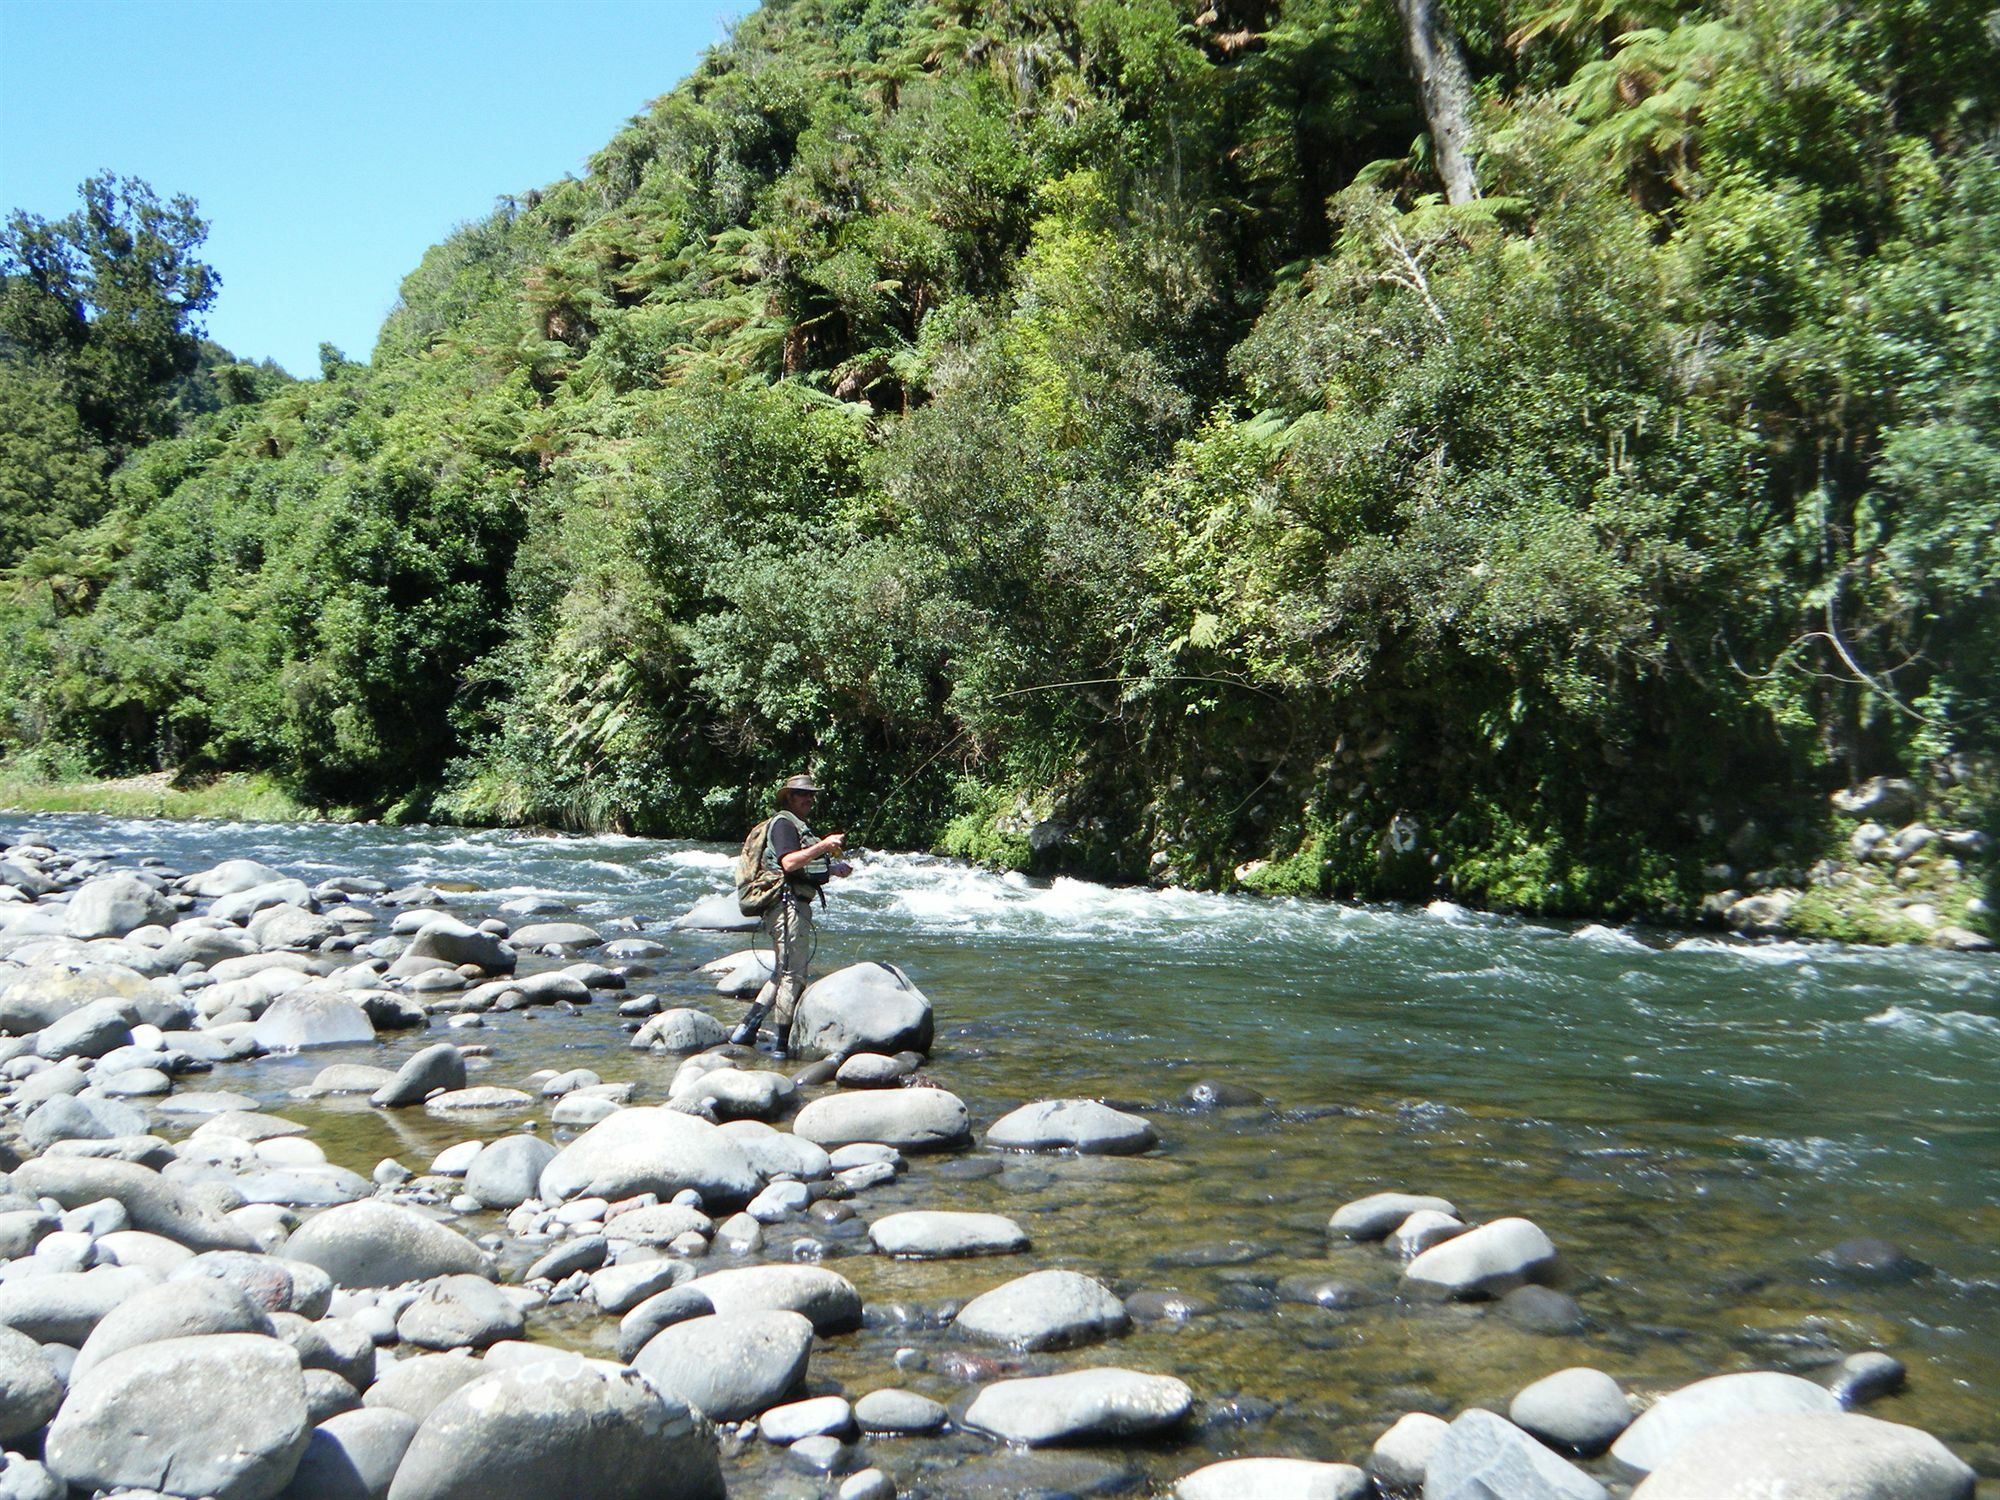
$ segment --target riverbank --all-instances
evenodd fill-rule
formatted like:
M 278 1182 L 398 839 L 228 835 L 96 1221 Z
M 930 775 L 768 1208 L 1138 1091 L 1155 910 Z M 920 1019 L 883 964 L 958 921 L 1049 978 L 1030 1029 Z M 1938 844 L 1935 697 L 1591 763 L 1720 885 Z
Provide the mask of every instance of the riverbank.
M 1730 931 L 1744 936 L 1885 946 L 1924 945 L 1964 952 L 1990 952 L 2000 936 L 1995 894 L 2000 878 L 1993 837 L 1968 823 L 1982 803 L 1969 796 L 1922 798 L 1910 782 L 1880 778 L 1836 794 L 1820 846 L 1788 865 L 1783 859 L 1712 864 L 1700 873 L 1700 896 L 1669 908 L 1569 906 L 1560 914 L 1584 920 L 1639 920 L 1669 929 Z M 50 780 L 0 764 L 0 810 L 256 822 L 354 821 L 358 810 L 304 804 L 263 773 L 229 773 L 188 783 L 164 771 L 126 778 Z M 995 791 L 943 830 L 935 851 L 988 867 L 1047 877 L 1101 875 L 1103 860 L 1077 844 L 1079 817 L 1055 818 L 1047 800 Z M 1151 862 L 1156 888 L 1185 873 L 1189 888 L 1276 898 L 1339 899 L 1315 846 L 1231 863 L 1221 854 L 1175 866 L 1157 855 Z M 1432 891 L 1439 898 L 1506 915 L 1540 915 L 1532 904 L 1468 900 L 1445 866 Z M 412 804 L 400 803 L 382 822 L 399 823 Z M 467 826 L 504 828 L 516 825 L 498 821 Z
M 123 953 L 141 987 L 49 1019 L 7 1064 L 16 1187 L 63 1205 L 0 1297 L 15 1319 L 80 1314 L 76 1276 L 113 1300 L 108 1337 L 36 1323 L 43 1360 L 85 1346 L 33 1463 L 103 1482 L 160 1458 L 156 1445 L 326 1466 L 363 1453 L 402 1494 L 460 1493 L 489 1442 L 532 1428 L 535 1454 L 593 1493 L 617 1494 L 618 1433 L 663 1422 L 677 1433 L 679 1496 L 950 1496 L 1078 1492 L 1166 1495 L 1467 1493 L 1492 1464 L 1524 1472 L 1518 1494 L 1727 1496 L 1804 1460 L 1771 1439 L 1810 1427 L 1814 1482 L 1875 1472 L 1865 1496 L 1964 1495 L 1972 1475 L 1918 1427 L 1982 1464 L 1998 1456 L 1976 1261 L 1956 1194 L 1990 1194 L 1941 1141 L 1897 1160 L 1894 1185 L 1859 1180 L 1875 1149 L 1830 1139 L 1816 1088 L 1788 1121 L 1769 1047 L 1773 954 L 1700 939 L 1658 954 L 1621 935 L 1509 927 L 1470 916 L 1300 907 L 1260 940 L 1268 907 L 1230 898 L 1012 882 L 899 856 L 855 876 L 786 1060 L 720 1043 L 757 961 L 736 938 L 661 919 L 726 879 L 716 853 L 632 838 L 572 840 L 358 827 L 241 829 L 130 824 L 52 831 L 12 852 L 53 888 L 7 923 L 0 1007 L 78 1000 L 47 967 Z M 1869 1072 L 1882 1118 L 1910 1064 L 1874 1049 L 1929 1041 L 1888 1014 L 1989 992 L 1983 960 L 1809 953 L 1798 980 L 1829 976 L 1809 1076 Z M 1340 1005 L 1320 1016 L 1292 992 L 1277 1052 L 1245 1020 L 1276 1013 L 1261 968 L 1347 977 Z M 171 1379 L 196 1389 L 138 1452 L 95 1415 Z M 1747 1456 L 1674 1455 L 1720 1411 L 1756 1426 Z M 1847 1157 L 1832 1199 L 1779 1146 L 1782 1129 Z M 1519 973 L 1538 1001 L 1527 1033 L 1481 990 L 1478 974 Z M 1927 1078 L 1921 1096 L 1973 1128 L 1988 1083 L 1961 1042 L 1967 1109 Z M 1587 1096 L 1552 1092 L 1569 1046 L 1603 1031 Z M 1633 1067 L 1637 1016 L 1686 1074 L 1654 1082 Z M 258 1311 L 187 1306 L 197 1275 L 265 1301 Z M 1742 1124 L 1717 1090 L 1751 1086 L 1760 1138 L 1714 1152 Z M 1531 1071 L 1463 1072 L 1544 1034 Z M 1725 1037 L 1674 1032 L 1712 994 Z M 235 1373 L 251 1355 L 274 1368 L 253 1404 Z M 1390 1003 L 1407 995 L 1370 1043 L 1365 1005 Z M 1898 1244 L 1857 1231 L 1897 1223 Z
M 298 800 L 263 773 L 229 773 L 189 780 L 167 771 L 117 778 L 64 779 L 43 777 L 11 765 L 0 765 L 0 810 L 59 813 L 87 813 L 111 816 L 182 820 L 205 819 L 260 822 L 345 821 L 352 810 L 313 807 Z

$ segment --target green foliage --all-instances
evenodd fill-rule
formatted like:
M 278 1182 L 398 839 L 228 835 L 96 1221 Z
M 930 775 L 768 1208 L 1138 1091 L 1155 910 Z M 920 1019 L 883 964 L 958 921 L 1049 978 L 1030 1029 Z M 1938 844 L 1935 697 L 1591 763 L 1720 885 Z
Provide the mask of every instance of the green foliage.
M 1823 791 L 1853 776 L 1934 770 L 2000 748 L 2000 178 L 1983 13 L 1963 2 L 1454 6 L 1482 95 L 1479 201 L 1451 207 L 1435 197 L 1393 7 L 1338 0 L 1192 6 L 1176 0 L 796 0 L 763 8 L 571 178 L 504 202 L 424 255 L 364 367 L 328 348 L 310 385 L 151 339 L 164 364 L 85 358 L 83 225 L 14 221 L 0 390 L 0 624 L 19 647 L 0 668 L 0 745 L 90 770 L 265 767 L 300 794 L 400 812 L 734 837 L 785 773 L 808 767 L 835 789 L 829 812 L 863 842 L 935 843 L 985 861 L 1303 894 L 1458 898 L 1523 912 L 1692 912 L 1708 865 L 1753 821 L 1802 864 L 1823 844 Z M 193 206 L 102 186 L 161 307 L 200 311 Z M 109 377 L 149 385 L 138 428 L 113 432 L 83 398 Z

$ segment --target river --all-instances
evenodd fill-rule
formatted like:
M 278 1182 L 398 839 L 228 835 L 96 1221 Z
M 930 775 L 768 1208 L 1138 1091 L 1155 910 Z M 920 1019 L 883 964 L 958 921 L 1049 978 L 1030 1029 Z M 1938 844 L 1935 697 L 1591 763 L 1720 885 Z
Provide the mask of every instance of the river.
M 1154 1477 L 1185 1471 L 1201 1453 L 1281 1452 L 1354 1461 L 1401 1411 L 1498 1405 L 1528 1381 L 1567 1365 L 1590 1364 L 1647 1393 L 1734 1368 L 1816 1369 L 1846 1352 L 1881 1347 L 1909 1364 L 1909 1387 L 1869 1410 L 1932 1431 L 1987 1476 L 2000 1465 L 2000 963 L 1995 958 L 1541 924 L 1462 912 L 1296 902 L 1027 880 L 925 856 L 867 854 L 823 917 L 816 971 L 866 957 L 895 961 L 931 996 L 940 1024 L 930 1072 L 969 1103 L 978 1129 L 1024 1099 L 1094 1095 L 1149 1114 L 1164 1140 L 1157 1153 L 1125 1160 L 1010 1157 L 994 1176 L 930 1158 L 856 1206 L 997 1208 L 1019 1217 L 1036 1241 L 1031 1263 L 1089 1270 L 1122 1292 L 1174 1288 L 1214 1308 L 1182 1323 L 1143 1326 L 1116 1345 L 1028 1362 L 1031 1368 L 1112 1362 L 1181 1375 L 1205 1403 L 1188 1448 L 1119 1458 Z M 366 826 L 184 824 L 62 816 L 4 817 L 0 832 L 160 856 L 183 871 L 249 856 L 314 881 L 338 873 L 465 883 L 452 909 L 476 919 L 517 894 L 555 895 L 588 920 L 636 919 L 650 928 L 727 884 L 728 853 L 687 843 Z M 1375 1247 L 1328 1246 L 1324 1223 L 1339 1203 L 1385 1186 L 1448 1196 L 1469 1216 L 1530 1216 L 1552 1236 L 1588 1325 L 1568 1336 L 1525 1332 L 1477 1305 L 1440 1307 L 1395 1300 L 1396 1268 Z M 944 1349 L 945 1335 L 920 1327 L 923 1305 L 985 1289 L 1030 1264 L 886 1262 L 853 1255 L 836 1262 L 874 1304 L 905 1309 L 815 1355 L 814 1374 L 850 1391 L 903 1382 L 951 1400 L 949 1380 L 905 1381 L 890 1361 L 900 1345 Z M 420 1168 L 465 1125 L 288 1099 L 326 1061 L 394 1062 L 420 1043 L 409 1038 L 232 1069 L 227 1083 L 311 1123 L 334 1159 L 363 1172 L 391 1153 Z M 490 1083 L 512 1083 L 542 1066 L 589 1066 L 660 1097 L 673 1065 L 630 1052 L 611 1004 L 489 1017 Z M 1817 1256 L 1857 1236 L 1893 1240 L 1922 1270 L 1887 1282 L 1838 1275 Z M 1276 1284 L 1303 1272 L 1337 1273 L 1383 1299 L 1343 1312 L 1274 1300 Z M 742 940 L 673 933 L 674 955 L 633 988 L 699 996 L 691 967 Z M 1199 1079 L 1252 1088 L 1270 1107 L 1198 1112 L 1180 1103 Z M 982 1444 L 926 1459 L 976 1468 Z

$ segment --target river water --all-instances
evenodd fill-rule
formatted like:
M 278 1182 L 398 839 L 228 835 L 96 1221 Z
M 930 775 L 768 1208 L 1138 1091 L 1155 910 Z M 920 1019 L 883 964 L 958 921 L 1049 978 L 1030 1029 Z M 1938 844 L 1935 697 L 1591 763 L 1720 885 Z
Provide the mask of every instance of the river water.
M 891 1316 L 814 1354 L 814 1376 L 850 1392 L 906 1383 L 951 1403 L 967 1393 L 935 1356 L 929 1373 L 905 1377 L 891 1362 L 904 1344 L 940 1356 L 955 1345 L 921 1313 L 1042 1264 L 1088 1270 L 1121 1291 L 1176 1289 L 1213 1309 L 1181 1323 L 1145 1325 L 1117 1344 L 1020 1362 L 1030 1370 L 1112 1362 L 1181 1375 L 1205 1403 L 1193 1436 L 1178 1448 L 1071 1462 L 1050 1484 L 1078 1492 L 1186 1471 L 1206 1456 L 1281 1452 L 1352 1461 L 1403 1410 L 1497 1405 L 1541 1374 L 1587 1363 L 1648 1394 L 1736 1368 L 1814 1371 L 1847 1352 L 1881 1347 L 1909 1364 L 1909 1387 L 1870 1412 L 1932 1430 L 1988 1477 L 2000 1468 L 2000 963 L 1992 958 L 1537 924 L 1465 912 L 1307 903 L 1027 880 L 924 856 L 868 854 L 822 918 L 816 972 L 865 957 L 895 961 L 931 996 L 940 1022 L 930 1073 L 969 1103 L 977 1130 L 1025 1099 L 1094 1095 L 1150 1114 L 1164 1145 L 1143 1159 L 929 1159 L 857 1203 L 866 1215 L 909 1206 L 995 1208 L 1020 1218 L 1036 1246 L 1016 1261 L 911 1264 L 848 1255 L 833 1263 Z M 157 854 L 184 871 L 250 856 L 314 881 L 338 873 L 465 883 L 452 909 L 475 920 L 517 894 L 562 897 L 587 921 L 634 918 L 650 928 L 728 883 L 729 854 L 716 847 L 638 839 L 321 825 L 231 825 L 8 816 L 0 833 L 40 832 L 59 845 Z M 1324 1223 L 1341 1202 L 1384 1187 L 1439 1194 L 1479 1219 L 1525 1214 L 1551 1234 L 1588 1325 L 1568 1336 L 1519 1330 L 1487 1308 L 1395 1300 L 1396 1266 L 1375 1247 L 1328 1246 Z M 333 1158 L 364 1173 L 390 1153 L 419 1168 L 466 1125 L 290 1100 L 286 1093 L 330 1060 L 394 1063 L 421 1042 L 405 1036 L 368 1048 L 257 1064 L 215 1079 L 311 1122 Z M 538 1067 L 589 1066 L 661 1098 L 674 1064 L 631 1053 L 611 1004 L 568 1015 L 527 1012 L 489 1017 L 487 1082 L 513 1084 Z M 1887 1283 L 1838 1275 L 1818 1255 L 1858 1236 L 1893 1240 L 1924 1270 Z M 700 998 L 706 986 L 686 970 L 743 939 L 673 933 L 674 956 L 632 987 Z M 1342 1313 L 1273 1299 L 1277 1283 L 1302 1273 L 1338 1274 L 1381 1300 Z M 921 1461 L 954 1466 L 965 1494 L 1023 1488 L 970 1441 Z M 1269 1106 L 1198 1112 L 1180 1103 L 1200 1079 L 1252 1088 Z M 606 1343 L 609 1326 L 555 1323 L 549 1337 Z M 772 1471 L 760 1494 L 804 1484 Z

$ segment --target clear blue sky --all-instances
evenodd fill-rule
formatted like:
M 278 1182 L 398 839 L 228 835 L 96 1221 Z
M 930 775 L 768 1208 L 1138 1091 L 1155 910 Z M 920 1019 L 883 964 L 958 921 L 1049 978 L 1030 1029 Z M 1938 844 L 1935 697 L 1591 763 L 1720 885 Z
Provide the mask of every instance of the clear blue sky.
M 316 375 L 321 340 L 365 360 L 404 275 L 455 225 L 490 212 L 497 198 L 576 174 L 627 119 L 674 86 L 750 7 L 744 0 L 0 0 L 0 207 L 58 219 L 76 208 L 76 185 L 101 169 L 145 179 L 163 196 L 191 194 L 212 226 L 204 255 L 224 281 L 206 331 L 241 358 L 274 358 L 296 375 Z

